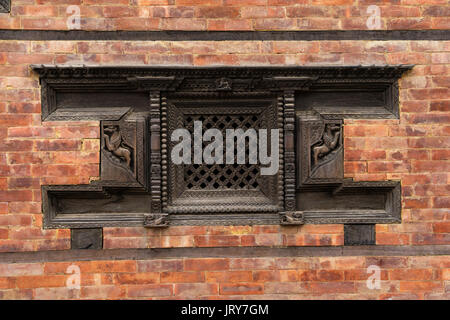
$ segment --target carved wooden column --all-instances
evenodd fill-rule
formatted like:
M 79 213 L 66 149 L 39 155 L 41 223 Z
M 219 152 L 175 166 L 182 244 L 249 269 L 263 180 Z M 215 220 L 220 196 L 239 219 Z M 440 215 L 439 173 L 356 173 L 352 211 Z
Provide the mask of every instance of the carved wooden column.
M 150 155 L 151 177 L 150 185 L 151 195 L 151 214 L 144 215 L 144 226 L 149 227 L 166 227 L 169 223 L 167 214 L 162 214 L 162 193 L 161 162 L 161 106 L 161 96 L 159 91 L 150 91 L 150 129 L 151 133 L 150 144 Z
M 281 224 L 291 225 L 302 224 L 303 222 L 303 217 L 301 212 L 296 212 L 295 187 L 295 180 L 296 176 L 295 171 L 295 138 L 294 134 L 295 124 L 295 96 L 294 91 L 284 91 L 283 99 L 284 101 L 284 183 L 284 190 L 285 194 L 284 201 L 284 208 L 285 212 L 281 213 Z
M 161 155 L 160 132 L 161 127 L 160 124 L 160 93 L 156 91 L 150 92 L 150 120 L 151 142 L 151 151 L 150 155 L 151 171 L 151 185 L 150 185 L 152 197 L 151 198 L 151 208 L 152 212 L 156 213 L 161 212 Z

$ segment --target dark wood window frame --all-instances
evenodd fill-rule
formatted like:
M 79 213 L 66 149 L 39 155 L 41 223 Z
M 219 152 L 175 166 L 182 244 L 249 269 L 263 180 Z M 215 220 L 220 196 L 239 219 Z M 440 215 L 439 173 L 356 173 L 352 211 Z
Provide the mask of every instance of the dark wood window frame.
M 296 225 L 306 223 L 336 223 L 362 225 L 381 223 L 399 223 L 401 219 L 401 187 L 399 181 L 357 182 L 343 177 L 343 118 L 383 119 L 399 119 L 398 79 L 411 65 L 381 66 L 285 67 L 178 67 L 70 66 L 32 65 L 33 70 L 39 74 L 42 93 L 42 121 L 99 120 L 101 129 L 101 150 L 100 179 L 88 185 L 54 185 L 42 187 L 44 222 L 44 228 L 96 228 L 110 226 L 129 226 L 166 227 L 170 225 L 223 225 L 268 224 Z M 244 201 L 230 210 L 223 204 L 203 211 L 200 206 L 179 204 L 170 200 L 175 189 L 171 177 L 175 172 L 168 162 L 171 106 L 196 101 L 210 101 L 205 110 L 214 111 L 214 101 L 222 100 L 239 102 L 254 99 L 266 98 L 274 103 L 275 115 L 271 119 L 274 128 L 281 129 L 281 166 L 269 195 L 275 200 L 269 209 Z M 191 204 L 199 200 L 194 197 Z

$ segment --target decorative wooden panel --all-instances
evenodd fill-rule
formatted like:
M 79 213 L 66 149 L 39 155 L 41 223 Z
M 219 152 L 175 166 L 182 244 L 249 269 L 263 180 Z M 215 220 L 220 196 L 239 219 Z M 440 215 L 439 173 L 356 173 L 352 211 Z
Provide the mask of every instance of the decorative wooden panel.
M 352 224 L 396 223 L 400 221 L 400 183 L 395 181 L 357 182 L 343 178 L 343 137 L 342 122 L 344 118 L 398 118 L 398 94 L 397 79 L 412 66 L 352 67 L 226 67 L 209 68 L 52 66 L 39 65 L 32 68 L 40 75 L 43 120 L 101 120 L 101 178 L 89 185 L 43 187 L 44 227 L 49 228 L 86 228 L 143 225 L 149 227 L 166 227 L 171 225 L 264 224 L 343 223 Z M 262 164 L 208 164 L 200 163 L 175 165 L 171 160 L 172 141 L 171 134 L 176 128 L 187 128 L 192 134 L 194 121 L 202 121 L 202 129 L 216 128 L 223 133 L 227 129 L 279 129 L 279 171 L 270 177 L 261 175 Z

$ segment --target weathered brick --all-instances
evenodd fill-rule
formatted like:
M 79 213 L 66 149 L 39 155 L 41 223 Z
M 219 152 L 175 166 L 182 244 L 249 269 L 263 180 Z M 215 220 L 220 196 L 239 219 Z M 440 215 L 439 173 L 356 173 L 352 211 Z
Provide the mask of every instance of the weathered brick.
M 218 294 L 218 284 L 208 283 L 180 283 L 174 285 L 175 289 L 174 290 L 174 295 L 189 298 L 197 297 L 201 296 Z
M 204 282 L 205 278 L 204 273 L 200 272 L 162 272 L 161 275 L 161 283 L 187 283 Z
M 173 295 L 173 285 L 153 284 L 148 285 L 138 285 L 128 286 L 127 293 L 128 291 L 128 297 L 132 298 L 147 297 L 165 297 Z
M 228 270 L 230 267 L 230 262 L 228 259 L 212 258 L 201 258 L 197 259 L 185 259 L 184 264 L 184 270 L 189 271 L 207 271 L 224 270 Z
M 210 272 L 206 272 L 206 281 L 209 282 L 245 282 L 252 281 L 252 272 L 250 271 L 219 271 L 215 272 L 214 271 Z
M 114 278 L 114 283 L 117 284 L 145 284 L 158 283 L 160 280 L 160 274 L 157 272 L 147 272 L 145 273 L 120 273 L 115 275 Z
M 221 284 L 220 285 L 220 294 L 227 295 L 238 295 L 259 294 L 263 294 L 264 290 L 264 288 L 262 284 L 252 283 L 223 283 Z

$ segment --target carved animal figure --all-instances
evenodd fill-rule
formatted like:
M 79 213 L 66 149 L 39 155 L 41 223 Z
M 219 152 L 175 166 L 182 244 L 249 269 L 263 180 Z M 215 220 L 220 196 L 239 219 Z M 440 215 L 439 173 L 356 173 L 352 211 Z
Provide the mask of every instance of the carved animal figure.
M 332 151 L 337 147 L 339 141 L 340 133 L 340 126 L 327 124 L 321 140 L 322 144 L 313 147 L 313 163 L 315 166 L 318 162 L 319 158 L 323 157 Z
M 301 212 L 287 212 L 282 218 L 282 224 L 287 225 L 298 225 L 303 224 L 303 213 Z
M 105 144 L 108 151 L 109 151 L 118 157 L 126 161 L 127 166 L 130 167 L 131 157 L 131 151 L 124 146 L 123 143 L 121 134 L 117 126 L 106 126 L 104 129 L 105 135 L 104 133 Z
M 165 227 L 169 225 L 169 221 L 167 216 L 165 215 L 151 214 L 147 214 L 149 215 L 144 215 L 144 226 L 149 227 Z
M 221 78 L 216 80 L 216 84 L 217 90 L 231 90 L 231 87 L 230 80 L 225 78 Z

